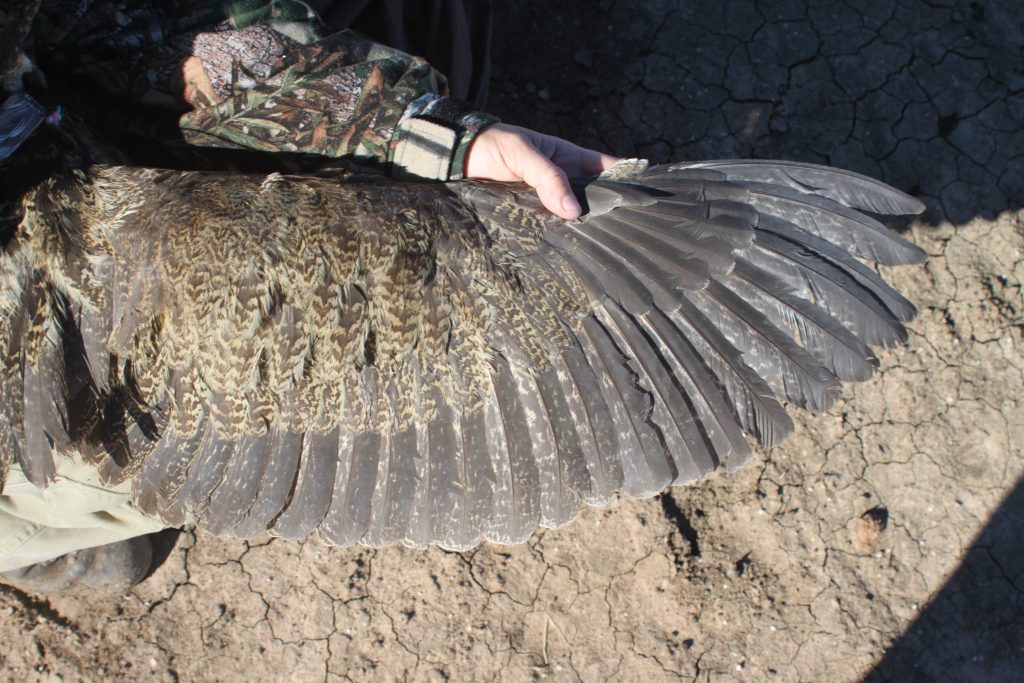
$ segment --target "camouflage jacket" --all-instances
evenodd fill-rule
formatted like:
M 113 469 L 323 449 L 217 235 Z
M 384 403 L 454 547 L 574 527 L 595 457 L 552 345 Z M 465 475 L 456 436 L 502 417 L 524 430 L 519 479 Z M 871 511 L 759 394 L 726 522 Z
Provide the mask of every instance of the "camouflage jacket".
M 173 109 L 180 113 L 179 126 L 185 141 L 200 146 L 306 153 L 335 158 L 345 157 L 377 162 L 399 175 L 443 180 L 461 178 L 466 153 L 476 133 L 497 119 L 446 96 L 446 79 L 422 59 L 379 45 L 351 31 L 331 32 L 307 5 L 296 0 L 238 0 L 222 3 L 194 0 L 166 0 L 160 3 L 110 2 L 103 0 L 45 0 L 36 18 L 36 51 L 91 86 L 139 103 Z M 189 78 L 203 82 L 190 88 Z

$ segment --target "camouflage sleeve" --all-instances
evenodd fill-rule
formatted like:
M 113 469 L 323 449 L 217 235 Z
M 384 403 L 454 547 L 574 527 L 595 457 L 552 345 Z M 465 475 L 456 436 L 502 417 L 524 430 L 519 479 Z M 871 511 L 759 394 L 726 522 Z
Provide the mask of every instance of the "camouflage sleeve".
M 61 15 L 55 2 L 43 25 L 52 35 L 56 26 L 66 27 L 50 40 L 57 54 L 75 55 L 64 67 L 107 91 L 137 102 L 182 110 L 181 93 L 188 90 L 190 75 L 202 81 L 178 122 L 185 140 L 194 145 L 308 153 L 332 157 L 353 157 L 381 165 L 399 175 L 443 180 L 461 177 L 467 150 L 480 129 L 498 120 L 447 97 L 446 79 L 423 60 L 375 43 L 351 31 L 331 33 L 305 3 L 294 0 L 229 0 L 220 4 L 196 0 L 170 0 L 156 4 L 132 0 L 66 0 L 78 10 Z
M 446 180 L 461 177 L 466 153 L 476 133 L 497 119 L 444 96 L 446 80 L 423 60 L 374 43 L 347 30 L 302 44 L 302 36 L 289 36 L 277 25 L 254 26 L 198 35 L 193 39 L 193 55 L 202 60 L 203 75 L 208 79 L 207 96 L 196 109 L 182 116 L 179 123 L 187 142 L 198 145 L 309 153 L 333 157 L 354 157 L 379 163 L 400 176 Z

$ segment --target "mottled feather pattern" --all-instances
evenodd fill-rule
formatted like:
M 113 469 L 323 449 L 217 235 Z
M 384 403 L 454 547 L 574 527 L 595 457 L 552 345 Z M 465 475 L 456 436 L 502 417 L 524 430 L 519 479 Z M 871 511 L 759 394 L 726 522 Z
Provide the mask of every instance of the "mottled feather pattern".
M 0 426 L 0 475 L 14 457 L 40 486 L 52 478 L 52 452 L 82 452 L 110 482 L 132 479 L 135 504 L 172 525 L 193 522 L 217 534 L 250 537 L 266 530 L 289 539 L 316 533 L 327 543 L 468 548 L 484 540 L 523 542 L 538 525 L 557 527 L 571 521 L 582 504 L 604 505 L 619 492 L 649 497 L 670 484 L 694 483 L 722 463 L 732 470 L 751 456 L 745 433 L 771 446 L 793 429 L 783 403 L 824 411 L 838 394 L 839 381 L 867 379 L 876 362 L 868 346 L 902 341 L 914 307 L 849 253 L 890 263 L 920 261 L 920 251 L 854 209 L 907 212 L 921 208 L 912 198 L 862 176 L 802 164 L 726 161 L 651 167 L 629 160 L 598 177 L 572 181 L 588 213 L 575 222 L 554 218 L 522 185 L 468 181 L 445 184 L 400 183 L 374 176 L 246 176 L 93 165 L 50 178 L 24 198 L 22 225 L 0 257 L 0 340 L 4 349 L 5 425 Z

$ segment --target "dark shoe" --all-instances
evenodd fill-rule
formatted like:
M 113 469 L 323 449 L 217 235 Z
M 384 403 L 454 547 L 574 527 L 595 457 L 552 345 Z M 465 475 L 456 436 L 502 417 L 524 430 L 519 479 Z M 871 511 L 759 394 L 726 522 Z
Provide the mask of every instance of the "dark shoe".
M 144 535 L 111 544 L 76 551 L 57 558 L 0 574 L 0 580 L 28 591 L 45 594 L 66 591 L 78 586 L 103 593 L 124 593 L 145 578 L 152 563 L 153 553 L 151 535 Z

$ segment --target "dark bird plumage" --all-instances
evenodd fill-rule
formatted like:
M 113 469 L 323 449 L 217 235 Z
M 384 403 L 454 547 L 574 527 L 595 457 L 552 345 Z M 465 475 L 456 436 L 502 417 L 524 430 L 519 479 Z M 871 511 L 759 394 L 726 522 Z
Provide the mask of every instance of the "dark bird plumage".
M 746 434 L 771 447 L 793 430 L 784 402 L 820 412 L 833 404 L 843 381 L 865 380 L 877 362 L 868 346 L 903 343 L 914 307 L 855 257 L 892 265 L 921 262 L 924 253 L 861 212 L 918 213 L 919 201 L 867 177 L 805 164 L 755 161 L 716 161 L 655 166 L 626 161 L 600 177 L 574 181 L 588 213 L 576 222 L 553 218 L 522 185 L 467 181 L 444 184 L 401 183 L 378 177 L 253 176 L 72 163 L 40 176 L 8 169 L 22 184 L 0 255 L 3 421 L 0 427 L 2 470 L 15 458 L 38 486 L 53 479 L 52 450 L 83 453 L 111 483 L 132 479 L 135 504 L 173 526 L 191 521 L 218 534 L 247 537 L 266 530 L 291 539 L 316 531 L 328 543 L 407 544 L 467 548 L 485 540 L 523 542 L 538 525 L 555 528 L 573 519 L 582 504 L 604 505 L 620 491 L 640 497 L 699 479 L 721 464 L 734 469 L 751 455 Z

